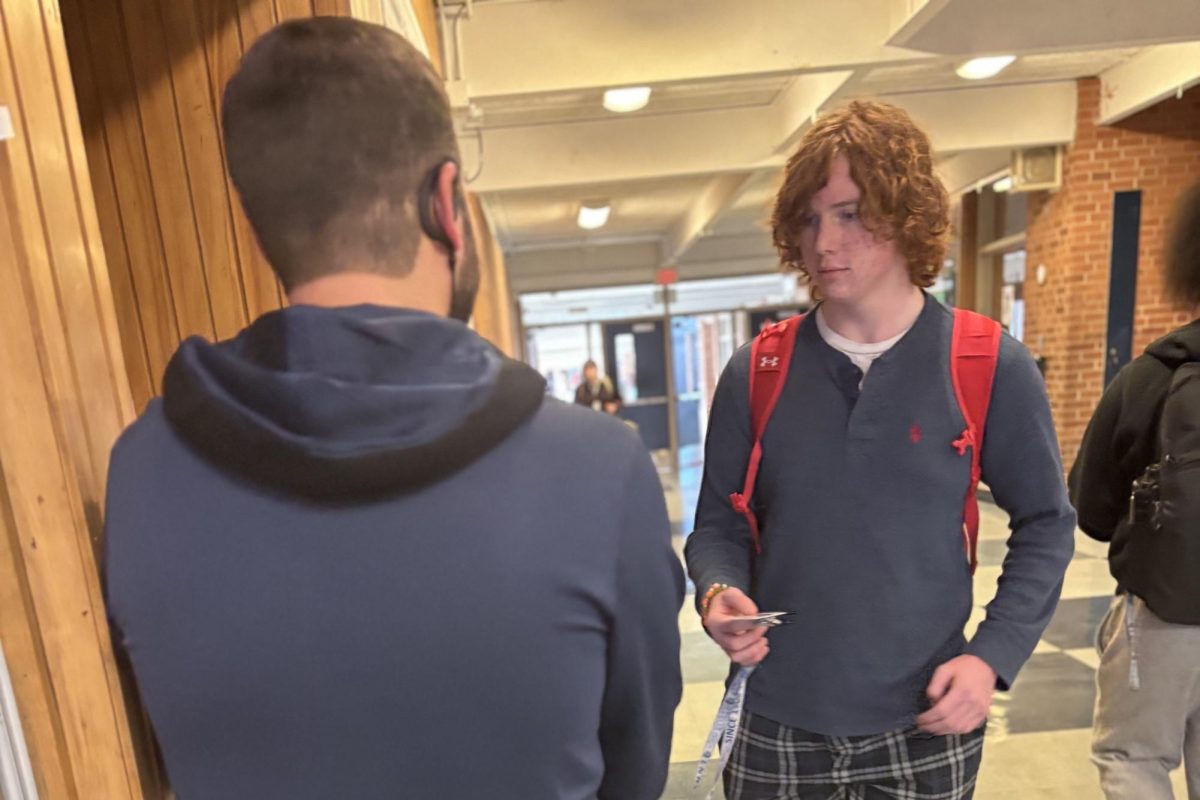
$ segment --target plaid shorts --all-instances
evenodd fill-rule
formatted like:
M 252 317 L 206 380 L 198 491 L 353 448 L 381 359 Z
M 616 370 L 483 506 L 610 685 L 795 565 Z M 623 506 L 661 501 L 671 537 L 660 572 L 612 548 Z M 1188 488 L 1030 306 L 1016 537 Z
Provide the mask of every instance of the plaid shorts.
M 984 728 L 965 735 L 934 736 L 912 729 L 867 736 L 841 737 L 812 734 L 746 712 L 724 776 L 727 800 L 968 800 L 972 797 L 982 754 Z

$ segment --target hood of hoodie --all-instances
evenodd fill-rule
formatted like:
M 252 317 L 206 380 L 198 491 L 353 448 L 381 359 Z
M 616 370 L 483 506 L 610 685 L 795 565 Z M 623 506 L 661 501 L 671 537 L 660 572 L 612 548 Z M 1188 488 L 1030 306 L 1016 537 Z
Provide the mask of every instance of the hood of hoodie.
M 506 358 L 466 326 L 452 320 L 410 310 L 369 306 L 338 308 L 295 306 L 265 315 L 233 339 L 214 344 L 196 336 L 185 341 L 173 357 L 164 375 L 163 408 L 169 423 L 192 448 L 219 467 L 271 488 L 319 501 L 350 502 L 412 491 L 450 476 L 489 452 L 536 412 L 545 397 L 545 380 L 529 366 Z
M 1200 361 L 1200 319 L 1175 330 L 1153 343 L 1146 349 L 1146 353 L 1154 357 L 1173 370 L 1183 364 L 1189 362 Z

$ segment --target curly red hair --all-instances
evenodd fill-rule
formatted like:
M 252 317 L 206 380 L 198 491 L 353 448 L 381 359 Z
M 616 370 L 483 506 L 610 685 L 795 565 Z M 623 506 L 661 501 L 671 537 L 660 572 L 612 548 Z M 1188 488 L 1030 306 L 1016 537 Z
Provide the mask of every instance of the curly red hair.
M 948 192 L 934 172 L 930 141 L 904 110 L 888 104 L 871 101 L 856 101 L 820 117 L 804 136 L 798 149 L 788 161 L 784 181 L 776 199 L 772 220 L 773 241 L 783 264 L 810 277 L 804 265 L 799 242 L 812 197 L 827 183 L 832 163 L 839 155 L 847 158 L 851 175 L 862 194 L 859 211 L 864 224 L 877 238 L 895 240 L 909 267 L 912 283 L 925 289 L 933 284 L 942 268 L 950 225 Z

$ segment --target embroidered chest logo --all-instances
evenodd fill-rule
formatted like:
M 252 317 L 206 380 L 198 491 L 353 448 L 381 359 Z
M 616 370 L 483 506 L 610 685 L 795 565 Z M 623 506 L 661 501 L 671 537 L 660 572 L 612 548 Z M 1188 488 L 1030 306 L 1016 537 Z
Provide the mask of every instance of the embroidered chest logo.
M 909 430 L 909 439 L 915 444 L 919 443 L 922 439 L 923 433 L 922 429 L 918 424 L 914 423 Z
M 761 356 L 759 364 L 759 368 L 774 368 L 780 366 L 780 358 L 777 356 Z

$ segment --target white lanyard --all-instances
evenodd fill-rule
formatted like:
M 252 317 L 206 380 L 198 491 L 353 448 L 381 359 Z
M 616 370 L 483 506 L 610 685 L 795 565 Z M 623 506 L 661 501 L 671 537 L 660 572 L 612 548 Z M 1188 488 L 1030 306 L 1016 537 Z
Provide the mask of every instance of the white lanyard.
M 712 800 L 713 794 L 730 758 L 742 716 L 744 707 L 747 681 L 755 670 L 754 666 L 740 668 L 725 693 L 707 740 L 698 766 L 693 788 L 701 785 L 714 751 L 719 743 L 720 750 L 715 779 L 706 796 L 706 800 Z

